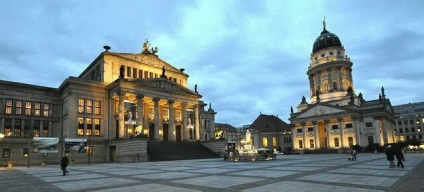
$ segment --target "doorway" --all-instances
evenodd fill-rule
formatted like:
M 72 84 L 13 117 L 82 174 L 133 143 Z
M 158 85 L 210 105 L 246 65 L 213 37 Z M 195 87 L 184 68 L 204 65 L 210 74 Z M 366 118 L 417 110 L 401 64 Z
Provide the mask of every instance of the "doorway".
M 168 141 L 169 139 L 169 134 L 168 136 L 169 132 L 168 134 L 169 129 L 168 131 L 169 127 L 168 129 L 168 124 L 163 124 L 163 134 L 162 132 L 163 136 L 163 141 Z
M 182 141 L 182 140 L 181 137 L 182 139 L 181 134 L 181 125 L 176 125 L 176 141 Z
M 155 139 L 154 127 L 154 123 L 149 123 L 149 141 L 154 141 Z

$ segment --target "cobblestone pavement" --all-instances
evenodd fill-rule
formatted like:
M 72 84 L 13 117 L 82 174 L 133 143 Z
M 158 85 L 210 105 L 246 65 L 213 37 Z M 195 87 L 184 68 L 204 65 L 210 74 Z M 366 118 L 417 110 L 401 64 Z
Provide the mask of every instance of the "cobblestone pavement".
M 0 188 L 2 192 L 21 191 L 38 191 L 42 192 L 57 191 L 95 191 L 120 192 L 147 191 L 151 192 L 182 191 L 208 191 L 212 192 L 239 191 L 247 192 L 260 191 L 268 192 L 273 191 L 373 191 L 424 191 L 424 154 L 406 154 L 405 168 L 390 168 L 384 154 L 358 154 L 358 161 L 348 161 L 346 155 L 340 154 L 321 154 L 317 155 L 288 155 L 278 156 L 278 160 L 268 161 L 244 162 L 232 162 L 214 159 L 153 162 L 131 163 L 107 163 L 86 165 L 79 164 L 68 167 L 69 174 L 63 177 L 59 165 L 36 166 L 26 167 L 15 167 L 11 169 L 0 168 Z

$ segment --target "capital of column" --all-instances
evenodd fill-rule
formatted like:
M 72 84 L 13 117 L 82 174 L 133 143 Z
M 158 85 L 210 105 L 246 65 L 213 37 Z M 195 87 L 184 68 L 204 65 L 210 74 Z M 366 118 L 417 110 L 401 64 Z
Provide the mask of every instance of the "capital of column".
M 168 105 L 171 105 L 175 103 L 175 101 L 171 100 L 169 100 L 167 101 Z
M 161 101 L 159 100 L 161 99 L 156 97 L 152 99 L 155 103 Z

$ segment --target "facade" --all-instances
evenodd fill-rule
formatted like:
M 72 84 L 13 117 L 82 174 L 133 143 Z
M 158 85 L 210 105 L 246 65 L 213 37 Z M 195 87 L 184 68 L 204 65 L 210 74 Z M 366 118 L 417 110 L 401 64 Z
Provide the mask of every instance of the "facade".
M 308 67 L 307 74 L 309 79 L 310 95 L 310 103 L 303 97 L 295 113 L 291 107 L 291 114 L 290 119 L 292 126 L 293 138 L 293 146 L 295 150 L 336 149 L 346 148 L 352 145 L 359 145 L 363 147 L 375 143 L 377 143 L 381 145 L 394 142 L 394 112 L 389 99 L 385 96 L 384 88 L 381 88 L 381 93 L 378 99 L 366 101 L 360 93 L 356 96 L 352 75 L 352 68 L 353 64 L 350 59 L 345 53 L 345 50 L 339 38 L 334 34 L 326 30 L 325 21 L 323 30 L 314 43 L 312 53 L 310 58 L 311 62 Z
M 5 81 L 0 81 L 0 133 L 5 133 L 5 138 L 2 142 L 0 148 L 11 154 L 6 156 L 5 160 L 10 159 L 20 162 L 23 153 L 30 148 L 27 143 L 31 143 L 32 137 L 54 137 L 60 140 L 60 153 L 63 153 L 65 139 L 83 140 L 88 141 L 93 154 L 92 160 L 97 162 L 114 161 L 122 150 L 116 142 L 136 137 L 152 141 L 203 141 L 210 140 L 213 136 L 215 125 L 215 113 L 210 104 L 208 111 L 203 108 L 208 105 L 201 100 L 202 96 L 197 91 L 197 84 L 193 90 L 188 88 L 188 76 L 183 69 L 178 69 L 162 60 L 157 55 L 157 49 L 149 48 L 150 44 L 146 40 L 140 53 L 125 53 L 109 52 L 110 47 L 106 46 L 104 51 L 77 77 L 69 77 L 57 88 L 52 88 Z M 61 155 L 49 154 L 52 161 L 57 159 Z
M 423 141 L 424 133 L 424 102 L 420 102 L 416 103 L 412 103 L 393 106 L 395 113 L 396 128 L 395 133 L 397 142 L 402 141 L 406 141 L 412 139 L 417 139 Z
M 267 148 L 273 151 L 292 151 L 292 145 L 291 126 L 283 121 L 279 118 L 277 116 L 271 115 L 260 114 L 255 120 L 249 127 L 248 130 L 250 131 L 252 144 L 256 149 L 261 148 Z
M 239 143 L 240 135 L 239 131 L 236 128 L 229 124 L 217 123 L 215 123 L 215 139 L 225 139 L 227 143 L 231 143 L 235 145 L 238 143 Z

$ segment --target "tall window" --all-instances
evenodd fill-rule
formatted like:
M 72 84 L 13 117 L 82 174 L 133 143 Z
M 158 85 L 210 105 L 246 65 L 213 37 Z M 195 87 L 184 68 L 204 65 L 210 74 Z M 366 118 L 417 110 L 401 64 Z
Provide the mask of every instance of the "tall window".
M 291 137 L 284 137 L 284 143 L 291 143 L 292 142 Z
M 175 120 L 176 122 L 180 122 L 181 120 L 181 111 L 175 111 Z
M 34 120 L 34 124 L 33 128 L 34 126 L 33 135 L 35 137 L 39 137 L 40 135 L 40 123 L 42 123 L 38 120 Z
M 48 104 L 43 104 L 43 115 L 44 117 L 48 117 L 49 115 L 50 105 Z
M 127 77 L 131 77 L 131 67 L 127 66 Z
M 337 82 L 335 81 L 332 82 L 333 86 L 333 90 L 337 90 L 338 89 L 337 84 Z
M 86 100 L 86 111 L 84 112 L 91 114 L 93 111 L 93 101 L 91 100 Z
M 86 135 L 92 135 L 92 133 L 93 123 L 91 118 L 86 118 L 87 127 L 87 131 Z
M 44 137 L 48 137 L 49 135 L 49 121 L 43 121 L 42 136 Z
M 84 135 L 84 119 L 82 118 L 78 118 L 78 135 Z
M 263 137 L 262 139 L 262 143 L 263 147 L 267 147 L 268 146 L 268 142 L 267 137 Z
M 12 135 L 12 119 L 8 118 L 6 118 L 5 121 L 4 129 L 4 133 L 5 137 L 11 137 Z
M 334 138 L 334 141 L 335 147 L 339 147 L 340 146 L 339 139 L 340 138 Z
M 15 114 L 19 115 L 23 114 L 22 113 L 23 102 L 21 101 L 16 101 L 16 103 Z
M 135 68 L 133 68 L 133 78 L 137 78 L 137 69 Z
M 163 109 L 162 112 L 162 117 L 164 121 L 168 121 L 169 119 L 169 110 L 167 109 Z
M 148 71 L 144 71 L 144 78 L 147 79 L 148 77 L 149 72 Z
M 79 104 L 77 105 L 79 105 L 78 109 L 79 113 L 84 113 L 85 100 L 84 99 L 80 99 L 78 100 Z
M 35 102 L 34 107 L 34 115 L 36 116 L 40 116 L 41 112 L 41 103 L 37 102 Z
M 350 147 L 351 146 L 353 145 L 353 137 L 348 137 L 348 141 Z
M 154 118 L 154 108 L 149 108 L 149 117 L 152 121 Z
M 100 136 L 100 132 L 101 128 L 100 119 L 94 119 L 95 123 L 94 121 L 95 125 L 95 133 L 93 133 L 97 136 Z
M 309 127 L 308 130 L 308 132 L 313 132 L 313 127 Z
M 303 141 L 301 140 L 299 140 L 299 148 L 303 148 Z
M 277 145 L 277 138 L 275 137 L 271 138 L 273 139 L 272 142 L 273 142 L 273 146 L 276 147 Z
M 21 119 L 15 119 L 14 135 L 16 137 L 21 137 L 21 133 L 22 121 Z
M 32 136 L 30 134 L 31 132 L 30 128 L 31 124 L 31 121 L 29 120 L 25 120 L 24 123 L 24 137 L 28 138 Z
M 12 114 L 12 110 L 13 102 L 11 99 L 7 99 L 6 102 L 5 114 Z
M 139 78 L 143 78 L 143 70 L 139 70 L 138 77 Z
M 32 110 L 32 106 L 31 102 L 27 101 L 26 103 L 25 101 L 25 115 L 32 115 L 31 108 Z
M 94 101 L 94 105 L 95 109 L 94 110 L 94 114 L 99 115 L 101 112 L 101 102 L 99 101 Z
M 302 133 L 302 128 L 298 128 L 297 131 L 297 133 Z
M 310 146 L 311 148 L 315 148 L 314 144 L 314 140 L 312 139 L 310 139 Z

